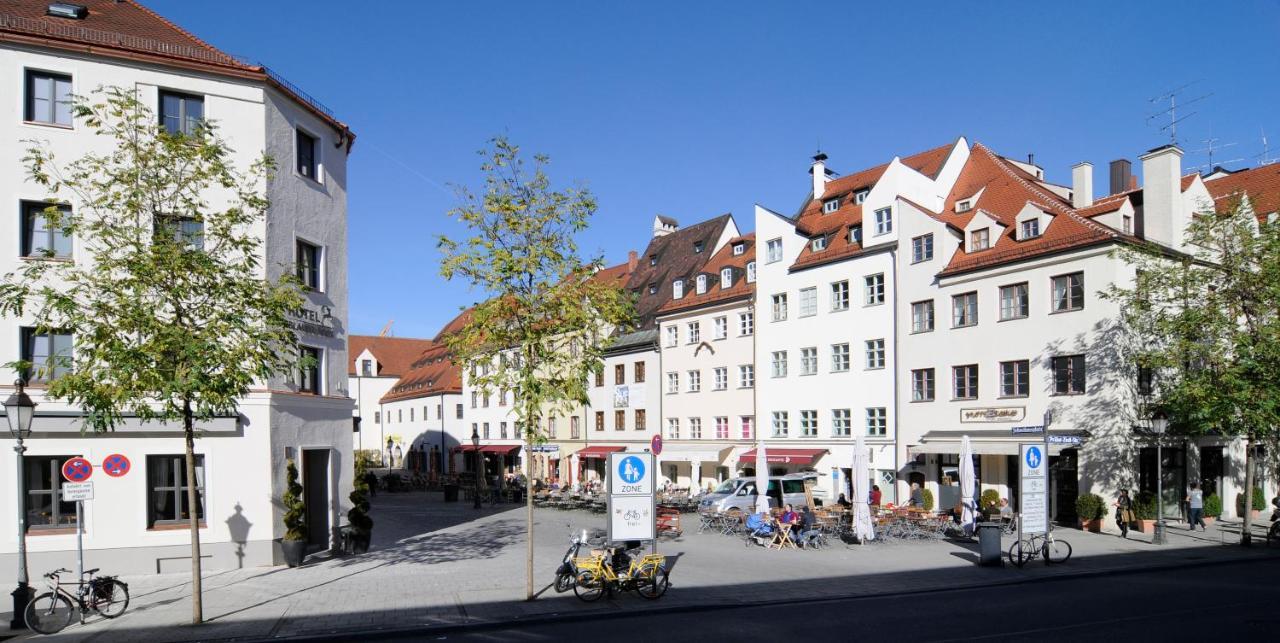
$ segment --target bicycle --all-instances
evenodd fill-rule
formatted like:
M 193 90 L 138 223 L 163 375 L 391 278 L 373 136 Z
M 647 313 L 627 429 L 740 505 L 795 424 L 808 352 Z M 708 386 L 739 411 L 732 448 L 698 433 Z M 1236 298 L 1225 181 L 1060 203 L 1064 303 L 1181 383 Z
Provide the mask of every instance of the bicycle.
M 1043 556 L 1047 564 L 1058 564 L 1065 563 L 1070 557 L 1072 553 L 1072 548 L 1069 542 L 1055 538 L 1051 530 L 1044 534 L 1035 534 L 1012 543 L 1007 553 L 1010 563 L 1020 568 L 1033 558 L 1037 556 Z
M 638 547 L 631 547 L 624 550 L 620 548 L 611 548 L 608 562 L 605 555 L 574 559 L 574 565 L 578 572 L 573 586 L 576 597 L 585 602 L 593 602 L 607 593 L 611 595 L 615 592 L 634 590 L 643 598 L 655 600 L 663 596 L 669 587 L 669 572 L 665 567 L 665 556 L 658 554 L 646 555 L 637 560 L 625 553 Z M 615 572 L 615 567 L 628 564 L 627 571 L 620 575 Z
M 82 625 L 87 611 L 96 612 L 105 618 L 112 619 L 122 615 L 127 608 L 129 602 L 128 585 L 113 576 L 92 577 L 99 568 L 84 571 L 83 575 L 89 577 L 87 581 L 83 577 L 77 583 L 61 583 L 60 574 L 71 574 L 71 570 L 63 568 L 45 574 L 50 591 L 39 595 L 28 604 L 23 616 L 28 627 L 41 634 L 54 634 L 67 627 L 71 622 L 73 609 L 78 611 Z M 78 589 L 74 595 L 63 588 L 74 584 Z

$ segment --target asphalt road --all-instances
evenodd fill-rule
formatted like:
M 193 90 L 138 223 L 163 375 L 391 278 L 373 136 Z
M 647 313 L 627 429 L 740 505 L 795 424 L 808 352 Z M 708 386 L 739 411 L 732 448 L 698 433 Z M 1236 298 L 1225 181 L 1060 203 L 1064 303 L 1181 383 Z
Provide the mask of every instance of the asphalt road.
M 643 615 L 524 625 L 511 628 L 429 635 L 429 639 L 461 641 L 658 641 L 665 643 L 684 641 L 982 641 L 1110 640 L 1143 641 L 1219 640 L 1241 635 L 1257 640 L 1280 640 L 1280 560 L 1271 560 L 1073 579 L 1039 581 L 1021 585 L 942 591 L 918 594 Z M 425 633 L 391 640 L 424 640 Z

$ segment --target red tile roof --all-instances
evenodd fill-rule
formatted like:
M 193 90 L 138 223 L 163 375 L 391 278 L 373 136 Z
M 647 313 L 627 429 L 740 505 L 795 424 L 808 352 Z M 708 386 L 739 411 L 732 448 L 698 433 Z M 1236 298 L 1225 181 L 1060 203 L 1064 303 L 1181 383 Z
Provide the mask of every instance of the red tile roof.
M 473 307 L 469 307 L 460 313 L 443 327 L 432 340 L 434 342 L 438 344 L 443 344 L 446 336 L 457 333 L 462 330 L 471 319 L 474 311 Z
M 1220 213 L 1234 206 L 1235 199 L 1243 195 L 1247 195 L 1255 213 L 1260 219 L 1264 219 L 1266 215 L 1280 211 L 1280 164 L 1273 164 L 1241 171 L 1215 179 L 1204 182 L 1213 199 L 1215 208 Z
M 940 275 L 950 275 L 994 266 L 1073 248 L 1120 239 L 1122 235 L 1079 214 L 1060 196 L 1035 184 L 1025 172 L 1017 171 L 1010 163 L 981 144 L 975 144 L 971 154 L 946 202 L 950 208 L 939 216 L 963 229 L 980 210 L 1005 226 L 1001 234 L 993 238 L 990 249 L 969 253 L 960 246 Z M 1054 215 L 1054 219 L 1038 238 L 1020 241 L 1016 239 L 1016 216 L 1028 203 Z M 976 194 L 981 189 L 982 193 L 972 210 L 962 213 L 954 213 L 954 202 Z
M 691 309 L 750 297 L 755 291 L 755 283 L 746 281 L 746 265 L 755 260 L 755 233 L 750 233 L 732 239 L 704 265 L 704 271 L 708 276 L 708 287 L 706 292 L 699 295 L 694 287 L 686 287 L 685 296 L 680 299 L 669 301 L 658 310 L 658 314 L 663 314 Z M 732 268 L 734 273 L 732 285 L 727 289 L 721 289 L 720 272 L 723 268 Z M 744 252 L 738 255 L 733 255 L 733 247 L 739 244 L 745 245 Z
M 358 375 L 357 359 L 367 348 L 378 361 L 379 369 L 375 375 L 381 377 L 400 377 L 408 371 L 410 363 L 426 349 L 433 345 L 432 340 L 411 338 L 352 335 L 348 339 L 349 374 L 353 376 Z
M 81 20 L 47 16 L 48 0 L 0 0 L 0 41 L 53 48 L 89 54 L 186 68 L 259 81 L 284 93 L 343 134 L 349 147 L 355 136 L 348 127 L 312 98 L 263 66 L 249 64 L 221 51 L 142 5 L 135 0 L 72 0 L 88 9 L 88 15 Z
M 716 243 L 724 232 L 731 219 L 731 215 L 724 214 L 665 235 L 652 238 L 644 252 L 638 258 L 638 265 L 627 281 L 626 288 L 636 294 L 636 330 L 645 330 L 653 328 L 656 314 L 660 308 L 672 299 L 672 282 L 678 278 L 685 279 L 687 283 L 710 259 Z M 694 243 L 703 243 L 704 250 L 700 253 L 694 253 Z M 657 255 L 657 264 L 650 266 L 650 257 Z M 649 284 L 655 285 L 655 293 L 649 293 Z M 690 290 L 686 284 L 685 291 Z
M 460 394 L 462 390 L 462 376 L 461 367 L 453 362 L 447 348 L 440 344 L 435 344 L 425 350 L 410 364 L 407 372 L 380 401 L 385 403 L 448 393 Z

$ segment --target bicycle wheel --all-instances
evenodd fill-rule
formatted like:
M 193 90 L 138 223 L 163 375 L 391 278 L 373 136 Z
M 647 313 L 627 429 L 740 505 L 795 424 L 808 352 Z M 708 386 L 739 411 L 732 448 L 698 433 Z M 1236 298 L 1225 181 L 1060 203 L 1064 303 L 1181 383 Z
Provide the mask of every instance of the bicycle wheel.
M 1021 568 L 1027 561 L 1029 548 L 1029 544 L 1025 541 L 1016 541 L 1011 544 L 1007 554 L 1009 562 L 1015 566 Z
M 574 592 L 577 597 L 585 602 L 593 602 L 599 599 L 604 594 L 605 582 L 595 571 L 582 571 L 577 576 L 574 583 Z
M 1044 545 L 1047 549 L 1049 562 L 1053 564 L 1065 563 L 1070 557 L 1072 553 L 1071 545 L 1066 540 L 1054 539 Z
M 654 566 L 645 570 L 646 575 L 636 580 L 636 589 L 638 594 L 642 597 L 651 600 L 655 600 L 663 596 L 669 587 L 669 574 L 667 570 L 663 568 Z
M 1267 545 L 1270 546 L 1273 541 L 1280 540 L 1280 520 L 1272 524 L 1268 530 L 1267 537 Z
M 59 632 L 70 624 L 74 613 L 71 601 L 61 594 L 45 593 L 38 596 L 28 604 L 24 613 L 25 622 L 30 629 L 41 634 L 53 634 Z
M 99 614 L 106 618 L 115 618 L 124 613 L 129 603 L 129 595 L 127 587 L 117 580 L 112 579 L 101 583 L 93 592 L 91 605 Z

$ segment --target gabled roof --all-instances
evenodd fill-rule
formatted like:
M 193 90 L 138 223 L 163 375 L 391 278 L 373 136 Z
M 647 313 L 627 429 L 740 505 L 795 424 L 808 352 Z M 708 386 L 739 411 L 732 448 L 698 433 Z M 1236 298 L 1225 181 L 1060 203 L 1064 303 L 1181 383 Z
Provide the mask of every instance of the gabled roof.
M 462 311 L 454 318 L 447 323 L 437 334 L 432 341 L 438 344 L 443 344 L 446 336 L 457 333 L 462 330 L 471 319 L 474 311 L 474 307 L 468 307 Z
M 985 268 L 1079 247 L 1116 240 L 1122 237 L 1119 233 L 1079 215 L 1065 199 L 1035 183 L 1029 175 L 979 143 L 974 145 L 970 156 L 945 204 L 948 208 L 939 217 L 961 229 L 965 228 L 979 210 L 1006 226 L 1001 234 L 991 241 L 991 246 L 986 250 L 969 253 L 960 246 L 940 275 L 944 276 Z M 1038 238 L 1019 241 L 1016 237 L 1016 217 L 1028 203 L 1054 216 L 1053 220 Z M 958 214 L 954 210 L 955 201 L 976 194 L 981 189 L 982 193 L 970 211 Z
M 1213 198 L 1215 210 L 1223 213 L 1233 206 L 1235 199 L 1247 194 L 1256 215 L 1262 220 L 1270 213 L 1280 212 L 1280 164 L 1272 164 L 1241 171 L 1203 182 Z
M 661 306 L 657 313 L 662 314 L 691 309 L 724 302 L 748 298 L 755 292 L 755 283 L 746 281 L 746 265 L 755 260 L 755 233 L 749 234 L 733 238 L 704 265 L 704 272 L 709 274 L 707 291 L 700 295 L 696 293 L 696 288 L 691 285 L 685 287 L 685 296 L 678 300 L 672 299 Z M 719 273 L 724 268 L 732 268 L 734 272 L 733 281 L 729 288 L 722 290 Z M 740 244 L 745 245 L 744 252 L 739 255 L 733 255 L 733 247 Z
M 356 360 L 365 350 L 369 350 L 378 361 L 378 371 L 375 375 L 381 377 L 399 377 L 408 372 L 410 363 L 428 348 L 434 345 L 431 340 L 411 338 L 353 335 L 348 338 L 349 375 L 355 376 L 359 374 Z
M 711 257 L 714 246 L 725 230 L 731 218 L 731 214 L 724 214 L 673 232 L 652 238 L 646 249 L 638 258 L 637 266 L 628 280 L 626 288 L 637 294 L 636 311 L 636 330 L 642 330 L 653 327 L 657 311 L 672 298 L 672 282 L 678 278 L 687 280 L 697 273 Z M 704 249 L 701 253 L 694 253 L 694 242 L 702 242 Z M 657 255 L 657 266 L 650 266 L 650 257 Z M 649 293 L 649 284 L 656 285 L 656 293 Z
M 462 390 L 462 375 L 460 366 L 454 364 L 446 347 L 440 344 L 435 344 L 425 350 L 410 364 L 407 373 L 380 399 L 383 403 L 413 399 L 448 393 L 460 394 Z
M 134 0 L 71 0 L 88 9 L 88 15 L 81 20 L 47 16 L 48 0 L 0 0 L 0 42 L 40 46 L 100 56 L 190 69 L 259 81 L 280 91 L 329 124 L 345 137 L 348 149 L 355 135 L 323 105 L 262 65 L 250 64 L 219 50 Z

